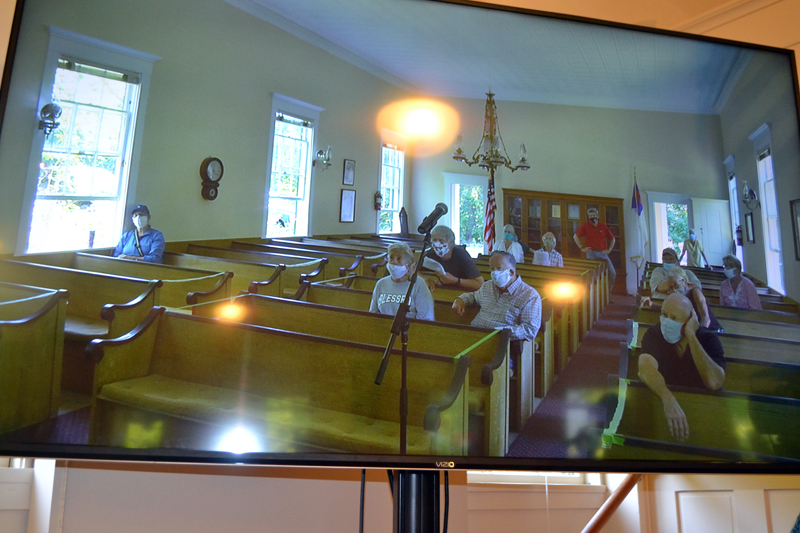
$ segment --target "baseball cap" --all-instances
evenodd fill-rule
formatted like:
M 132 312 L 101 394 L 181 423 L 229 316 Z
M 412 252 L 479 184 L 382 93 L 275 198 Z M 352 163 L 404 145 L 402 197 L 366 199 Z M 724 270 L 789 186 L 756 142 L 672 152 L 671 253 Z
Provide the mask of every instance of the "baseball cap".
M 150 216 L 150 214 L 149 210 L 147 206 L 142 204 L 137 204 L 139 205 L 134 206 L 131 212 L 132 215 L 138 213 L 143 213 L 146 215 Z

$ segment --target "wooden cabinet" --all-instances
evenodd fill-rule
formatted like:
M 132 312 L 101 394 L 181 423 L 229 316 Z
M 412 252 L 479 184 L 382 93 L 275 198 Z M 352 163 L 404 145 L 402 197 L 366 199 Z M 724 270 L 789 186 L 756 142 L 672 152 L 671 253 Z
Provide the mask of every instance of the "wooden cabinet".
M 512 189 L 503 189 L 504 199 L 504 224 L 511 224 L 522 242 L 526 243 L 534 250 L 541 249 L 541 236 L 548 231 L 553 233 L 557 239 L 556 249 L 565 257 L 583 257 L 574 241 L 573 236 L 583 222 L 587 221 L 586 210 L 592 207 L 598 208 L 600 221 L 606 224 L 617 239 L 610 257 L 619 275 L 625 273 L 625 246 L 623 212 L 624 199 L 614 198 L 562 194 Z

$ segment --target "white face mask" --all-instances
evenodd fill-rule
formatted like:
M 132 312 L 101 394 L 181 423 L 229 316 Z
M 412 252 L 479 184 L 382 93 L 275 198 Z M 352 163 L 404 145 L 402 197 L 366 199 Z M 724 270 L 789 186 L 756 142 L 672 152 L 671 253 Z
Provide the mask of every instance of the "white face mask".
M 145 215 L 134 215 L 132 220 L 135 227 L 139 229 L 145 228 L 149 222 L 149 218 Z
M 724 272 L 727 278 L 733 278 L 736 274 L 736 270 L 738 269 L 723 269 Z
M 554 248 L 556 243 L 554 241 L 550 240 L 547 240 L 543 241 L 543 246 L 544 250 L 549 252 L 550 251 Z
M 444 257 L 449 251 L 449 243 L 443 243 L 433 242 L 432 246 L 436 255 L 440 257 Z
M 662 335 L 668 344 L 675 344 L 680 341 L 683 335 L 682 334 L 683 323 L 676 321 L 664 316 L 660 316 L 660 327 Z
M 391 276 L 394 280 L 400 279 L 408 273 L 408 265 L 399 265 L 388 263 L 387 268 Z
M 491 272 L 492 281 L 496 287 L 501 288 L 505 287 L 511 280 L 511 269 L 507 269 L 505 270 L 496 270 Z
M 667 271 L 671 270 L 677 264 L 673 263 L 663 263 L 663 268 Z

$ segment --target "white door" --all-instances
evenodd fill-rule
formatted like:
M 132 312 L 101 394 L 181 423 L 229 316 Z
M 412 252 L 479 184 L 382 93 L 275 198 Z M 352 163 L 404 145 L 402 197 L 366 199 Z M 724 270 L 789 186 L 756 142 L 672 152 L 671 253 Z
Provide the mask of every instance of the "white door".
M 729 201 L 725 200 L 705 199 L 692 198 L 692 208 L 694 224 L 697 234 L 704 247 L 706 257 L 712 266 L 722 265 L 722 258 L 732 252 L 732 244 L 733 240 L 731 229 Z

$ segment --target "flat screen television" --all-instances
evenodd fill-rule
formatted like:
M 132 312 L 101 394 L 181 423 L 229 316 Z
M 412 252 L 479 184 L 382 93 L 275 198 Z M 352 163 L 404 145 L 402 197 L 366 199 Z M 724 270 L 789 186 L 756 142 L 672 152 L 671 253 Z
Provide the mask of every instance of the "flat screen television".
M 630 208 L 635 176 L 644 197 L 644 217 L 658 218 L 646 192 L 725 201 L 745 183 L 760 193 L 757 166 L 772 159 L 779 217 L 764 222 L 782 228 L 786 293 L 798 299 L 797 270 L 791 258 L 788 200 L 800 196 L 800 157 L 795 60 L 792 51 L 477 3 L 422 0 L 258 0 L 156 1 L 18 0 L 1 90 L 0 181 L 0 252 L 19 261 L 45 261 L 48 250 L 113 247 L 136 204 L 148 204 L 153 223 L 171 242 L 265 236 L 265 225 L 281 223 L 265 211 L 271 178 L 285 184 L 283 212 L 306 208 L 311 216 L 296 231 L 310 235 L 375 233 L 380 221 L 371 200 L 380 183 L 382 146 L 404 152 L 404 185 L 399 193 L 413 229 L 438 202 L 450 203 L 451 184 L 486 183 L 488 172 L 452 158 L 457 133 L 468 158 L 480 141 L 489 92 L 494 95 L 501 146 L 516 166 L 518 144 L 526 143 L 528 170 L 500 168 L 495 175 L 497 228 L 508 221 L 503 189 L 624 199 L 621 220 L 628 230 L 619 266 L 632 292 L 639 275 L 631 257 L 660 262 L 660 250 L 639 248 L 638 212 Z M 0 453 L 50 457 L 347 466 L 623 471 L 798 471 L 800 443 L 796 428 L 799 396 L 792 397 L 793 341 L 783 342 L 785 358 L 749 370 L 745 381 L 778 391 L 767 399 L 724 389 L 695 400 L 695 392 L 680 390 L 696 442 L 669 438 L 661 405 L 631 372 L 620 381 L 615 348 L 599 335 L 584 340 L 609 369 L 571 388 L 562 374 L 558 400 L 542 403 L 532 423 L 492 442 L 516 398 L 493 394 L 518 368 L 483 377 L 475 364 L 460 376 L 476 332 L 465 327 L 409 357 L 410 401 L 407 453 L 400 453 L 396 424 L 374 413 L 395 408 L 400 358 L 396 349 L 381 394 L 371 389 L 376 366 L 358 366 L 381 355 L 381 347 L 344 338 L 331 340 L 155 310 L 138 326 L 67 361 L 76 339 L 67 333 L 63 360 L 31 360 L 64 338 L 20 335 L 11 320 L 39 313 L 50 321 L 77 316 L 79 296 L 105 290 L 100 282 L 72 285 L 66 308 L 51 292 L 4 285 L 0 331 L 0 413 L 9 422 L 0 435 Z M 422 100 L 446 113 L 438 135 L 415 138 L 384 111 Z M 94 371 L 102 361 L 105 382 L 120 385 L 100 398 L 98 381 L 64 387 L 54 376 L 77 364 Z M 311 169 L 306 182 L 275 171 L 275 137 Z M 746 270 L 765 278 L 764 241 L 744 247 Z M 75 236 L 75 215 L 104 212 L 107 223 L 86 235 Z M 14 425 L 14 420 L 38 408 L 46 413 L 36 424 Z M 210 157 L 219 158 L 221 175 L 199 177 Z M 434 334 L 417 324 L 410 329 L 410 350 L 416 337 Z M 7 267 L 0 282 L 18 281 L 15 268 Z M 504 347 L 504 332 L 483 343 Z M 307 305 L 308 321 L 325 320 Z M 254 362 L 280 351 L 278 362 Z M 137 382 L 175 371 L 181 376 Z M 717 225 L 730 229 L 730 218 L 720 218 Z M 763 224 L 756 211 L 756 235 Z

